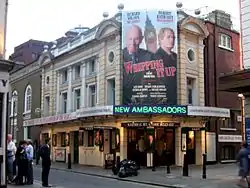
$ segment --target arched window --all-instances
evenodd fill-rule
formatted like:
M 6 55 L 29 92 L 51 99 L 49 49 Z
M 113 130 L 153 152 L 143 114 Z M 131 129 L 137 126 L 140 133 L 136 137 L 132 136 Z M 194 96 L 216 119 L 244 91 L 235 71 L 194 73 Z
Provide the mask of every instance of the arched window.
M 26 88 L 25 93 L 25 98 L 24 102 L 25 100 L 24 109 L 24 113 L 30 113 L 31 111 L 32 97 L 32 89 L 30 85 L 29 84 Z
M 12 92 L 11 101 L 11 114 L 12 116 L 16 116 L 17 114 L 17 110 L 18 106 L 17 108 L 18 100 L 18 94 L 16 90 Z

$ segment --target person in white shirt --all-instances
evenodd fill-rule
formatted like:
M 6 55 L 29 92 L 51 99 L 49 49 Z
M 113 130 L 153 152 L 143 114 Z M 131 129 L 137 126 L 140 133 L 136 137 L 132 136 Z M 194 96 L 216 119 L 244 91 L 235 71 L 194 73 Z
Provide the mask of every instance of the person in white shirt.
M 15 159 L 16 148 L 15 144 L 12 140 L 12 136 L 10 133 L 7 137 L 7 163 L 8 177 L 8 181 L 11 182 L 13 181 L 13 163 Z
M 27 179 L 27 183 L 28 185 L 32 185 L 33 183 L 33 166 L 32 162 L 33 164 L 34 149 L 32 145 L 32 141 L 33 140 L 29 139 L 26 141 L 28 145 L 27 144 L 26 150 L 28 161 L 28 170 Z

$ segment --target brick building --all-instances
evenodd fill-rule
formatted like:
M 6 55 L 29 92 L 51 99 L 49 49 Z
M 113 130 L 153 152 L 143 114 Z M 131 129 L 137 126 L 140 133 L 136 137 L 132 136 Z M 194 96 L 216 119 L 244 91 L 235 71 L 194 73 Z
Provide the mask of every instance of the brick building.
M 208 122 L 208 131 L 216 133 L 214 136 L 216 147 L 213 159 L 211 157 L 211 162 L 216 160 L 218 162 L 228 162 L 234 160 L 237 152 L 240 147 L 241 136 L 240 135 L 241 130 L 240 113 L 240 102 L 237 94 L 219 90 L 219 77 L 223 74 L 240 70 L 240 34 L 236 31 L 232 29 L 232 23 L 230 15 L 222 11 L 216 10 L 209 14 L 206 24 L 210 35 L 205 40 L 204 58 L 205 66 L 205 102 L 206 106 L 213 106 L 225 108 L 229 108 L 231 113 L 230 114 L 231 118 L 229 119 L 212 120 Z

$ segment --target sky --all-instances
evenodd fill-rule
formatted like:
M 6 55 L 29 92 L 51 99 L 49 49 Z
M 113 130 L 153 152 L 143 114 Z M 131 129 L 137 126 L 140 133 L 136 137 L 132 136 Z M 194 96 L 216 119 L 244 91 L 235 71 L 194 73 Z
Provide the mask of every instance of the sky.
M 108 12 L 111 17 L 118 12 L 117 7 L 119 3 L 124 3 L 124 10 L 155 9 L 159 9 L 172 10 L 176 9 L 175 5 L 177 0 L 102 0 L 104 1 L 98 0 L 9 0 L 9 4 L 7 28 L 7 41 L 6 45 L 7 51 L 7 57 L 13 53 L 15 45 L 16 46 L 31 39 L 47 41 L 52 41 L 64 35 L 65 32 L 75 27 L 81 26 L 88 27 L 92 27 L 99 23 L 103 18 L 102 16 L 103 12 Z M 201 15 L 205 14 L 215 9 L 219 9 L 231 14 L 231 16 L 237 30 L 239 27 L 239 0 L 180 0 L 183 4 L 183 10 L 192 15 L 195 9 L 200 8 L 201 10 Z

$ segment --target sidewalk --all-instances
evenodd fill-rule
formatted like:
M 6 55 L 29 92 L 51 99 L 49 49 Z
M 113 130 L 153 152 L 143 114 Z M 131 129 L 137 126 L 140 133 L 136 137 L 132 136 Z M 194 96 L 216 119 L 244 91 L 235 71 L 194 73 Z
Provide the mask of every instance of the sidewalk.
M 234 164 L 223 164 L 211 165 L 207 166 L 207 179 L 201 179 L 202 171 L 201 167 L 195 166 L 190 166 L 189 171 L 189 177 L 182 177 L 182 168 L 174 167 L 171 168 L 171 173 L 167 174 L 165 168 L 157 168 L 155 172 L 150 169 L 140 169 L 138 177 L 130 177 L 121 179 L 113 175 L 111 169 L 107 170 L 99 167 L 92 167 L 80 165 L 72 165 L 72 169 L 67 169 L 67 164 L 63 163 L 53 163 L 51 168 L 53 169 L 76 173 L 102 177 L 122 180 L 123 181 L 128 181 L 140 183 L 166 187 L 181 188 L 185 187 L 186 188 L 236 188 L 236 182 L 238 178 L 237 175 L 237 166 Z M 40 167 L 39 165 L 35 165 L 35 167 Z

